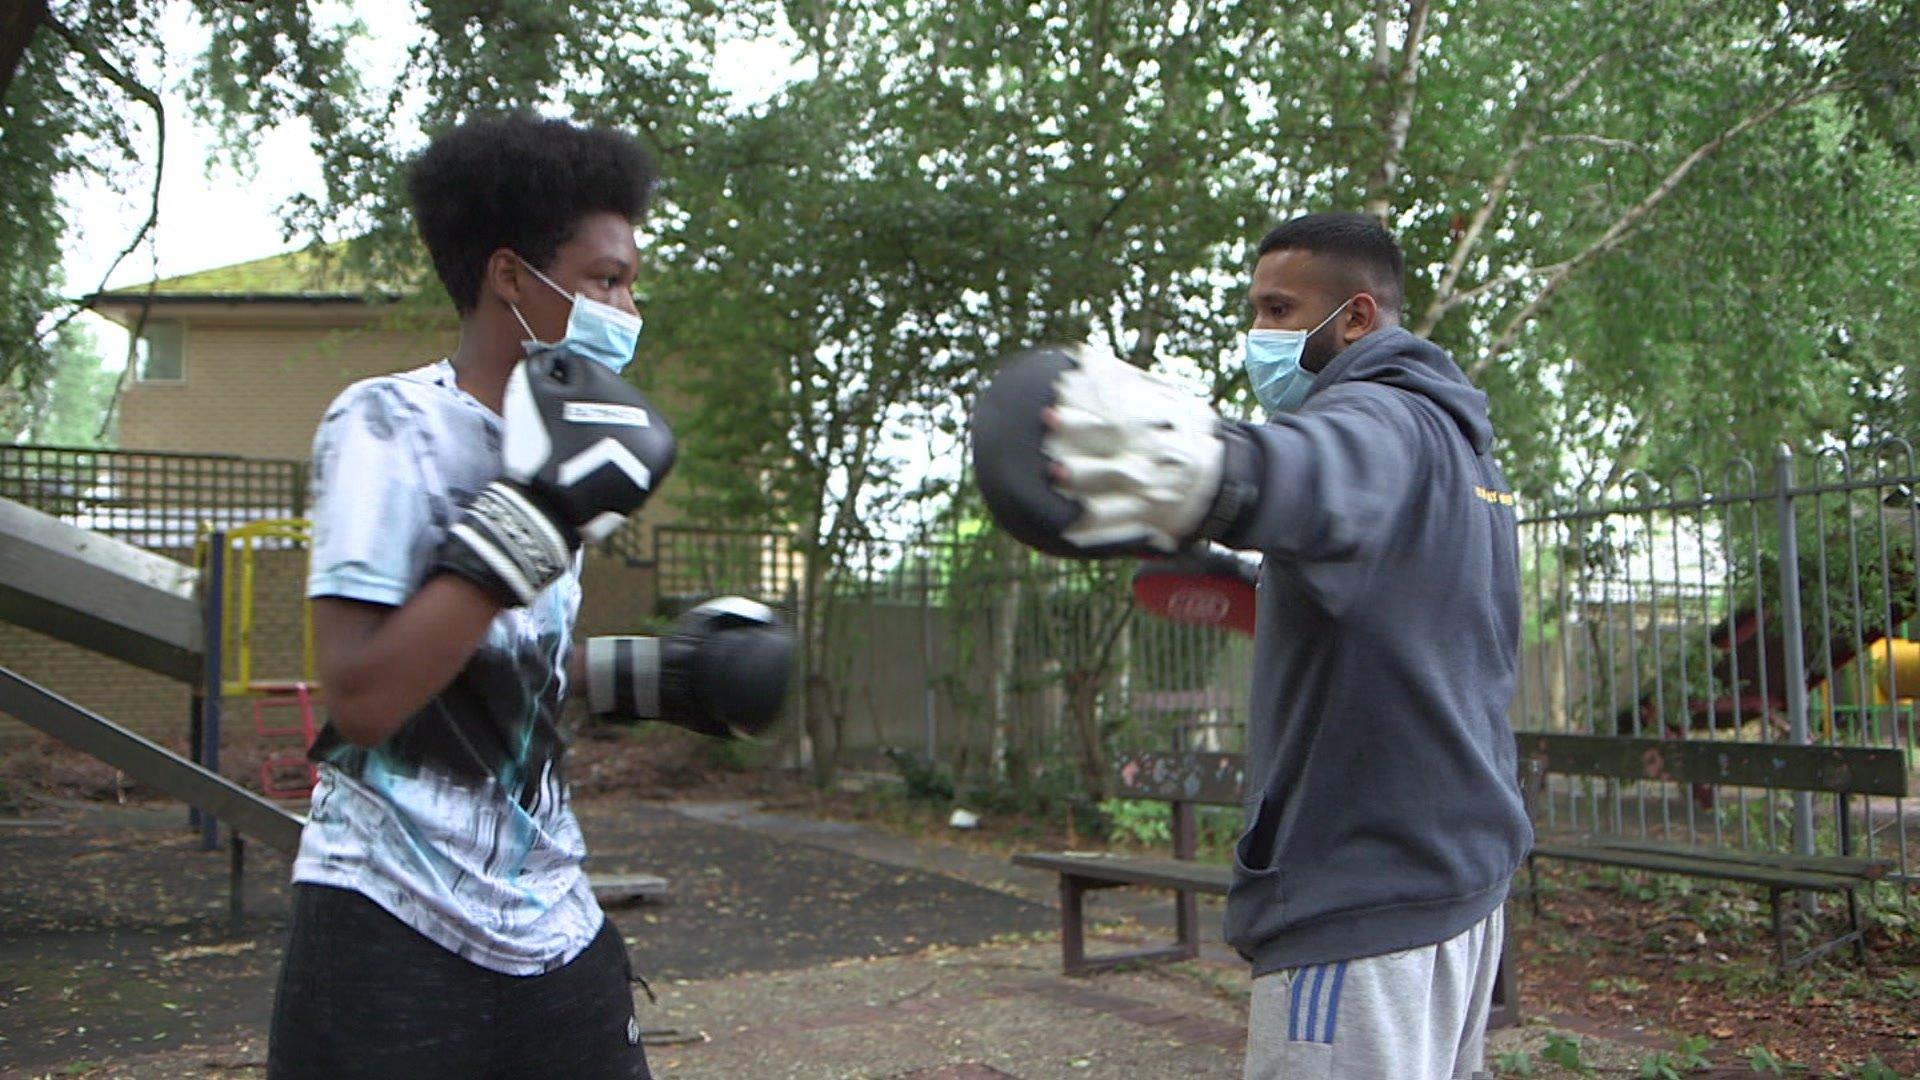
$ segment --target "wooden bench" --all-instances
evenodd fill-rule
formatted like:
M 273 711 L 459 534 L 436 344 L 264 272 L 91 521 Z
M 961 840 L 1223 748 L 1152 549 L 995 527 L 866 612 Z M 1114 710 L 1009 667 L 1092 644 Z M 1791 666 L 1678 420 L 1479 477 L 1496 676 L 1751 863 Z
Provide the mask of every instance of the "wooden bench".
M 1795 968 L 1849 944 L 1864 958 L 1864 937 L 1859 918 L 1857 889 L 1893 870 L 1893 862 L 1852 855 L 1849 795 L 1904 797 L 1908 788 L 1907 764 L 1901 751 L 1784 744 L 1670 740 L 1626 737 L 1521 733 L 1519 740 L 1530 804 L 1539 803 L 1548 774 L 1597 777 L 1618 782 L 1647 781 L 1692 785 L 1722 785 L 1824 793 L 1838 796 L 1841 855 L 1782 854 L 1678 843 L 1602 832 L 1537 840 L 1529 859 L 1530 892 L 1536 913 L 1540 902 L 1534 860 L 1546 858 L 1758 885 L 1769 891 L 1778 962 L 1783 969 Z M 1847 932 L 1796 955 L 1790 954 L 1782 895 L 1797 892 L 1844 893 L 1847 906 Z
M 1063 970 L 1067 975 L 1079 975 L 1133 963 L 1194 958 L 1199 953 L 1199 895 L 1226 896 L 1233 875 L 1231 867 L 1197 862 L 1196 806 L 1242 806 L 1244 756 L 1234 753 L 1136 753 L 1117 760 L 1115 767 L 1114 798 L 1170 803 L 1173 858 L 1093 852 L 1022 853 L 1012 857 L 1016 865 L 1058 873 L 1061 905 Z M 1175 893 L 1175 938 L 1172 944 L 1093 957 L 1086 956 L 1084 898 L 1088 891 L 1127 886 L 1167 889 Z M 1508 988 L 1515 986 L 1508 947 L 1495 982 L 1489 1027 L 1505 1027 L 1519 1022 L 1517 1001 Z

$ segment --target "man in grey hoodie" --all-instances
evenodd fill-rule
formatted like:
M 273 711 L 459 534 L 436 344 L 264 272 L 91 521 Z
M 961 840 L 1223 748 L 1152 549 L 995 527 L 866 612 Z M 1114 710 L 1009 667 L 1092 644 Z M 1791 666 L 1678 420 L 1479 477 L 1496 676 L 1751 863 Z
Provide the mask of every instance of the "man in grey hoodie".
M 1400 327 L 1404 268 L 1398 245 L 1375 220 L 1357 215 L 1314 215 L 1283 223 L 1262 241 L 1250 291 L 1254 322 L 1246 343 L 1247 372 L 1270 419 L 1258 424 L 1224 421 L 1188 392 L 1118 360 L 1081 353 L 1052 361 L 1045 394 L 987 393 L 980 408 L 1002 416 L 1021 411 L 1040 432 L 1046 495 L 1073 507 L 1056 538 L 1032 535 L 1046 508 L 1031 487 L 1002 485 L 982 453 L 1014 453 L 1012 438 L 979 447 L 985 417 L 976 417 L 976 455 L 983 493 L 1003 525 L 1037 546 L 1092 557 L 1166 553 L 1204 541 L 1262 553 L 1247 759 L 1246 828 L 1236 844 L 1224 935 L 1254 970 L 1246 1075 L 1251 1079 L 1453 1080 L 1482 1070 L 1485 1020 L 1503 936 L 1502 901 L 1532 839 L 1517 784 L 1515 743 L 1507 718 L 1515 677 L 1520 618 L 1514 497 L 1492 456 L 1487 400 L 1443 350 Z

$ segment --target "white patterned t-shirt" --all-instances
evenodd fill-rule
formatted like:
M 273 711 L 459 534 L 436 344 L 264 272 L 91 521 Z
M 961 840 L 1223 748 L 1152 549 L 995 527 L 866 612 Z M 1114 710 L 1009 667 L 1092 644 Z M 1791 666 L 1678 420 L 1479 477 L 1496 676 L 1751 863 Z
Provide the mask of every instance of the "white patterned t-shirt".
M 571 571 L 524 608 L 502 610 L 462 672 L 387 742 L 375 748 L 356 747 L 325 726 L 313 747 L 320 775 L 292 875 L 295 882 L 341 887 L 361 893 L 428 938 L 478 965 L 517 976 L 557 969 L 587 947 L 604 919 L 583 874 L 584 844 L 561 771 L 564 744 L 558 726 L 580 590 L 578 560 Z M 467 499 L 501 471 L 501 419 L 457 386 L 452 365 L 444 360 L 416 370 L 357 382 L 332 402 L 316 434 L 313 457 L 313 538 L 307 594 L 398 606 L 424 583 L 434 552 Z

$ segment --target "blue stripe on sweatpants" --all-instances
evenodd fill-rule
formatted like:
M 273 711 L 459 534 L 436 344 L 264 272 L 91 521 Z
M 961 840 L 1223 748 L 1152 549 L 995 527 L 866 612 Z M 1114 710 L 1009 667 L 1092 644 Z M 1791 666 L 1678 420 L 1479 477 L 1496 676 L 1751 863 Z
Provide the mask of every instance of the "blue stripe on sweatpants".
M 1326 1041 L 1317 1037 L 1316 1030 L 1321 1004 L 1321 994 L 1327 970 L 1325 964 L 1315 967 L 1309 1002 L 1307 1020 L 1304 1030 L 1305 1041 L 1315 1042 Z
M 1324 1038 L 1322 1041 L 1330 1045 L 1334 1041 L 1340 991 L 1348 965 L 1347 961 L 1341 961 L 1335 968 L 1333 980 L 1328 996 L 1327 1013 Z
M 1299 969 L 1291 976 L 1290 1017 L 1288 1040 L 1297 1041 L 1300 1037 L 1300 1016 L 1302 996 L 1301 991 L 1309 969 Z

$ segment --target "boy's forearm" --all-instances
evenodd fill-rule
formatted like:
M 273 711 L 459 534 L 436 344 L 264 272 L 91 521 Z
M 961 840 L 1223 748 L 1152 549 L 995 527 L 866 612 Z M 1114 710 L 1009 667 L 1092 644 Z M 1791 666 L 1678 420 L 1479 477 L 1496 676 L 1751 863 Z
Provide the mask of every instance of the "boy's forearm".
M 348 742 L 370 747 L 385 742 L 451 681 L 466 664 L 499 610 L 497 602 L 471 583 L 449 574 L 432 578 L 400 608 L 387 609 L 340 600 L 316 600 L 316 644 L 330 720 Z

